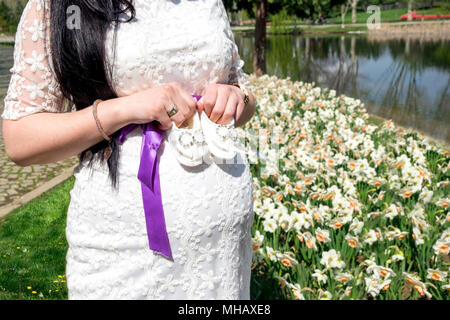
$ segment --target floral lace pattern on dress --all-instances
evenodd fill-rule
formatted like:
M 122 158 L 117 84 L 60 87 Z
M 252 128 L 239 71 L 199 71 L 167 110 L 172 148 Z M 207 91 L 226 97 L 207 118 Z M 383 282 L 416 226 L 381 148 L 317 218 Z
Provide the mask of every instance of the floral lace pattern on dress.
M 60 112 L 75 111 L 75 106 L 63 103 L 64 99 L 60 90 L 59 85 L 54 77 L 53 68 L 50 57 L 51 53 L 49 33 L 50 5 L 48 1 L 44 4 L 43 0 L 30 0 L 25 7 L 20 20 L 15 38 L 14 59 L 14 66 L 10 69 L 11 75 L 10 82 L 6 96 L 4 100 L 4 109 L 2 114 L 2 118 L 15 120 L 28 115 L 39 112 Z
M 74 169 L 75 183 L 70 193 L 71 199 L 67 214 L 66 234 L 68 243 L 66 273 L 70 299 L 249 299 L 252 252 L 250 228 L 253 222 L 253 197 L 252 180 L 246 156 L 239 153 L 236 157 L 237 163 L 219 164 L 212 161 L 193 168 L 184 167 L 178 162 L 166 135 L 159 151 L 159 166 L 162 198 L 169 239 L 174 257 L 171 261 L 149 250 L 140 183 L 137 177 L 140 159 L 142 129 L 138 126 L 121 146 L 119 165 L 119 190 L 113 190 L 109 182 L 107 165 L 96 163 L 90 169 L 84 160 Z M 113 84 L 120 97 L 176 80 L 192 94 L 200 95 L 207 84 L 240 82 L 248 85 L 247 75 L 242 70 L 244 62 L 240 59 L 222 0 L 135 0 L 136 21 L 119 25 L 117 37 L 116 55 L 113 62 L 112 32 L 108 32 L 106 45 L 108 61 L 113 65 Z M 30 0 L 27 4 L 18 27 L 11 81 L 5 101 L 4 119 L 16 119 L 38 112 L 62 112 L 62 96 L 52 72 L 48 39 L 44 42 L 44 34 L 48 32 L 50 0 Z

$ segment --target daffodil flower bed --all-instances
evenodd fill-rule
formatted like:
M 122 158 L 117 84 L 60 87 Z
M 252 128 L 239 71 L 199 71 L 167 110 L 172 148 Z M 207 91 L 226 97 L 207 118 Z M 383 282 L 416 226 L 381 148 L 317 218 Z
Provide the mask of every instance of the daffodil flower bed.
M 335 91 L 318 88 L 311 84 L 266 75 L 258 78 L 251 74 L 250 79 L 251 89 L 257 100 L 257 109 L 254 117 L 240 133 L 247 145 L 258 146 L 248 152 L 254 183 L 254 202 L 255 222 L 252 229 L 252 239 L 254 254 L 252 269 L 252 298 L 279 299 L 449 299 L 449 265 L 450 225 L 449 204 L 450 152 L 416 132 L 398 129 L 390 120 L 374 126 L 360 100 L 337 95 Z

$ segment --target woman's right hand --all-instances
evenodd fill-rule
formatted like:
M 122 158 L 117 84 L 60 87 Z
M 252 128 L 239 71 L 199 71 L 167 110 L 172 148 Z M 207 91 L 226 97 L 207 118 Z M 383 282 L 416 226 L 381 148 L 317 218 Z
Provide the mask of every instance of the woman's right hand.
M 192 117 L 195 113 L 197 102 L 195 98 L 184 89 L 176 82 L 172 82 L 167 84 L 152 88 L 146 89 L 126 97 L 128 106 L 126 112 L 127 112 L 131 123 L 143 124 L 153 121 L 157 121 L 161 130 L 169 130 L 172 126 L 172 121 L 179 127 L 186 120 Z M 176 105 L 178 112 L 169 119 L 168 112 L 173 106 Z

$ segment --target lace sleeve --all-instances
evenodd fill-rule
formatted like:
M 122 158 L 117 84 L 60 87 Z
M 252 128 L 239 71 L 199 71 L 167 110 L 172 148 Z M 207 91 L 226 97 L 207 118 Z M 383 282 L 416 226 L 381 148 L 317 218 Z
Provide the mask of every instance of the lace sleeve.
M 239 54 L 238 47 L 235 41 L 234 35 L 232 31 L 230 23 L 222 0 L 218 0 L 219 5 L 220 5 L 223 17 L 221 18 L 224 20 L 227 37 L 231 41 L 232 45 L 232 64 L 230 70 L 228 83 L 231 84 L 235 82 L 238 82 L 242 84 L 247 87 L 249 86 L 248 75 L 244 72 L 243 68 L 244 66 L 244 62 L 241 58 Z
M 63 96 L 60 90 L 52 69 L 50 54 L 49 26 L 50 22 L 50 0 L 29 0 L 25 7 L 18 25 L 17 32 L 15 37 L 14 58 L 14 62 L 13 66 L 10 70 L 11 74 L 11 78 L 4 102 L 4 108 L 1 118 L 8 119 L 16 120 L 24 116 L 39 112 L 60 112 L 75 111 L 75 105 L 71 106 Z
M 243 69 L 244 63 L 244 62 L 240 57 L 238 50 L 238 48 L 235 42 L 233 33 L 231 31 L 231 40 L 233 43 L 233 48 L 232 65 L 230 70 L 229 81 L 230 84 L 236 82 L 238 82 L 242 84 L 246 87 L 250 86 L 249 85 L 248 74 L 245 73 Z

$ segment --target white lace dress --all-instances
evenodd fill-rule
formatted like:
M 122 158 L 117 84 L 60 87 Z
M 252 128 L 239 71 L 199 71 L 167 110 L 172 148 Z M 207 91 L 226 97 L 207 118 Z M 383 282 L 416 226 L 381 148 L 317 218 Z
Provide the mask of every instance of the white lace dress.
M 241 164 L 205 164 L 189 169 L 179 164 L 169 143 L 164 139 L 161 149 L 159 165 L 162 199 L 169 238 L 174 260 L 170 260 L 149 250 L 140 182 L 137 177 L 140 159 L 142 129 L 138 127 L 129 134 L 120 151 L 119 174 L 119 191 L 114 190 L 109 184 L 107 165 L 96 164 L 91 171 L 83 161 L 75 169 L 75 184 L 70 193 L 71 199 L 67 215 L 66 235 L 69 246 L 66 269 L 69 299 L 249 299 L 250 271 L 252 256 L 250 229 L 253 221 L 252 179 L 245 154 L 238 153 Z M 119 25 L 113 83 L 120 96 L 128 95 L 140 90 L 174 81 L 181 83 L 188 92 L 199 95 L 209 83 L 231 83 L 237 81 L 248 84 L 222 0 L 135 0 L 136 21 Z M 61 110 L 62 97 L 48 60 L 52 52 L 44 49 L 44 37 L 49 25 L 49 0 L 29 0 L 18 27 L 11 81 L 5 100 L 4 119 L 16 119 L 38 112 L 70 112 L 76 109 Z M 107 51 L 112 61 L 112 28 L 107 38 Z M 45 11 L 42 2 L 47 1 Z

